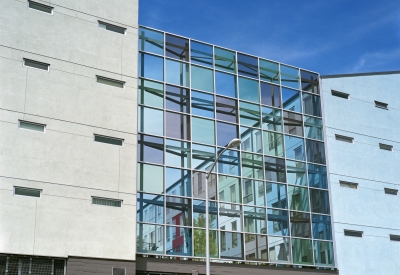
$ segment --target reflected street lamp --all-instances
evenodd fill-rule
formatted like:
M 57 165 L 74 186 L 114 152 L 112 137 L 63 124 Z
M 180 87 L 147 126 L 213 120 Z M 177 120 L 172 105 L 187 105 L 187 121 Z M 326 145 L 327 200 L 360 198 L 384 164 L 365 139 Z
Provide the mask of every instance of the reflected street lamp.
M 232 148 L 239 146 L 241 144 L 241 140 L 237 138 L 234 138 L 234 139 L 230 141 L 228 145 L 221 151 L 212 165 L 209 171 L 206 176 L 206 190 L 205 194 L 206 198 L 206 206 L 205 210 L 206 218 L 206 275 L 210 275 L 210 253 L 209 248 L 210 250 L 209 243 L 209 205 L 208 184 L 208 180 L 212 171 L 219 159 L 226 150 Z

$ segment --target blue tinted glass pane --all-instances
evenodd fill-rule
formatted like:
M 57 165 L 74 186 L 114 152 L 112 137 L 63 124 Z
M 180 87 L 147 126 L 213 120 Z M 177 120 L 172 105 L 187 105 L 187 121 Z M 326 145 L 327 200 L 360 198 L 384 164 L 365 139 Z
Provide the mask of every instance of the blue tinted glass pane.
M 308 162 L 312 162 L 320 164 L 325 164 L 325 155 L 324 144 L 325 143 L 311 140 L 306 140 L 307 156 L 307 160 Z
M 329 197 L 328 191 L 314 189 L 310 189 L 311 210 L 311 212 L 312 212 L 324 214 L 330 214 Z
M 208 171 L 215 160 L 216 156 L 215 155 L 215 147 L 193 144 L 192 147 L 192 163 L 193 169 L 205 171 Z
M 137 223 L 137 252 L 156 254 L 164 254 L 164 226 L 158 225 L 147 224 L 143 224 Z M 153 234 L 153 239 L 150 238 L 151 234 Z
M 299 160 L 305 160 L 304 142 L 305 141 L 301 138 L 285 135 L 285 140 L 286 156 L 287 158 Z
M 191 196 L 191 172 L 188 170 L 169 168 L 167 166 L 166 171 L 166 177 L 165 182 L 166 194 L 181 196 Z
M 284 159 L 269 157 L 264 157 L 265 181 L 266 180 L 273 181 L 286 182 L 285 165 L 285 161 Z
M 306 93 L 303 93 L 303 97 L 304 113 L 310 115 L 321 117 L 321 106 L 320 97 L 315 95 L 311 95 Z
M 288 207 L 286 185 L 282 184 L 272 183 L 268 183 L 267 181 L 266 185 L 267 205 L 268 207 L 279 208 L 287 209 Z
M 190 155 L 190 143 L 181 141 L 171 140 L 167 140 L 166 143 L 166 153 L 165 159 L 166 165 L 173 166 L 177 167 L 190 168 L 190 162 L 191 164 Z
M 240 169 L 239 152 L 232 150 L 226 150 L 220 157 L 218 161 L 218 173 L 233 175 L 238 176 L 240 175 Z M 218 151 L 220 152 L 222 149 Z
M 291 233 L 292 237 L 312 238 L 311 237 L 311 233 L 310 214 L 306 213 L 290 211 Z
M 241 150 L 257 153 L 262 153 L 262 142 L 261 131 L 257 129 L 255 129 L 244 127 L 240 127 L 241 141 L 242 141 L 241 146 Z
M 273 62 L 265 60 L 260 59 L 259 61 L 260 63 L 260 79 L 262 79 L 264 81 L 271 82 L 277 84 L 279 84 L 279 67 L 278 63 Z
M 189 85 L 189 65 L 185 63 L 166 59 L 166 82 L 177 85 L 188 87 Z
M 191 63 L 195 64 L 199 64 L 205 66 L 212 67 L 213 63 L 213 51 L 212 46 L 205 44 L 193 41 L 190 42 L 191 48 Z
M 191 85 L 192 89 L 203 90 L 203 91 L 212 92 L 214 91 L 213 70 L 203 68 L 202 67 L 192 66 L 191 69 Z
M 281 107 L 281 101 L 280 90 L 279 86 L 274 85 L 261 82 L 261 102 L 262 104 L 276 107 Z
M 192 99 L 191 97 L 192 103 L 192 114 L 211 118 L 214 118 L 214 96 L 209 94 L 198 92 L 192 91 Z
M 239 97 L 240 99 L 254 102 L 259 103 L 260 101 L 259 88 L 258 81 L 253 80 L 240 77 L 239 78 Z
M 283 135 L 281 134 L 276 133 L 267 131 L 263 131 L 264 141 L 264 154 L 268 155 L 284 157 L 284 154 Z
M 192 224 L 192 219 L 187 218 L 185 218 L 190 216 L 192 211 L 191 206 L 192 208 L 192 204 L 191 199 L 178 197 L 168 196 L 166 196 L 166 215 L 167 223 L 173 225 L 191 226 Z
M 270 108 L 262 106 L 262 128 L 266 130 L 268 130 L 282 132 L 282 112 L 278 109 Z
M 220 229 L 224 230 L 235 231 L 241 231 L 242 227 L 241 219 L 242 215 L 241 206 L 239 205 L 227 203 L 223 203 L 219 203 L 220 208 L 219 209 Z
M 238 64 L 238 73 L 241 75 L 247 76 L 249 77 L 258 78 L 258 62 L 257 58 L 246 55 L 239 53 L 237 54 Z
M 143 79 L 139 79 L 138 82 L 138 98 L 139 104 L 144 104 L 150 106 L 161 108 L 163 108 L 164 104 L 164 85 L 161 83 L 159 83 Z
M 221 232 L 221 239 L 220 243 L 221 249 L 221 258 L 226 259 L 243 259 L 243 234 L 234 232 Z
M 206 228 L 205 215 L 205 201 L 203 200 L 193 200 L 193 226 L 202 228 Z M 209 201 L 209 227 L 212 229 L 217 229 L 218 227 L 217 202 L 215 202 Z
M 262 180 L 264 177 L 263 164 L 263 160 L 262 155 L 258 155 L 249 153 L 242 152 L 242 175 L 243 177 L 259 179 Z
M 301 76 L 301 89 L 305 91 L 317 94 L 319 94 L 319 83 L 318 74 L 313 73 L 302 70 L 300 70 Z
M 236 61 L 235 52 L 216 47 L 214 48 L 215 60 L 215 68 L 225 71 L 236 73 Z
M 139 49 L 143 51 L 151 52 L 157 54 L 163 55 L 164 53 L 163 47 L 164 45 L 164 34 L 160 32 L 140 27 L 139 30 Z
M 202 143 L 215 145 L 215 130 L 214 121 L 212 120 L 205 119 L 194 117 L 192 117 L 192 141 Z
M 308 138 L 314 139 L 323 140 L 323 134 L 322 119 L 320 119 L 312 117 L 304 116 L 304 120 L 305 136 Z
M 241 203 L 241 188 L 240 179 L 235 177 L 231 177 L 223 175 L 219 175 L 218 180 L 218 196 L 219 194 L 218 200 L 221 201 L 229 202 L 234 203 Z
M 293 263 L 298 264 L 306 264 L 311 265 L 315 262 L 313 260 L 312 241 L 308 240 L 292 238 L 292 247 Z
M 287 160 L 289 161 L 286 161 L 287 169 L 287 183 L 291 184 L 304 186 L 307 185 L 306 178 L 306 164 L 302 162 L 291 161 Z
M 285 86 L 292 87 L 292 88 L 299 89 L 300 88 L 299 83 L 299 74 L 298 69 L 290 67 L 283 65 L 282 64 L 280 69 L 281 71 L 281 84 Z
M 138 192 L 137 197 L 137 221 L 143 222 L 158 223 L 164 223 L 164 197 L 159 195 L 155 195 Z
M 166 34 L 165 39 L 166 37 L 166 45 L 165 56 L 181 60 L 189 61 L 189 40 L 181 37 L 173 36 L 175 35 Z
M 166 254 L 169 255 L 188 256 L 192 256 L 192 229 L 188 228 L 180 227 L 166 226 Z
M 278 263 L 287 262 L 291 262 L 291 256 L 290 251 L 291 245 L 290 238 L 286 237 L 278 237 L 268 236 L 269 252 L 270 261 L 273 262 L 280 262 Z
M 332 236 L 331 217 L 329 216 L 313 214 L 312 215 L 312 230 L 313 238 L 315 239 L 332 240 Z
M 236 125 L 219 122 L 217 122 L 217 145 L 219 146 L 226 147 L 229 143 L 229 142 L 235 138 L 238 138 L 238 128 Z
M 288 228 L 289 224 L 289 220 L 288 211 L 284 210 L 274 209 L 268 209 L 268 234 L 270 235 L 289 236 L 289 232 Z
M 163 81 L 164 79 L 163 75 L 164 71 L 164 60 L 163 58 L 147 54 L 142 53 L 140 54 L 139 55 L 139 76 L 156 80 Z
M 315 264 L 318 266 L 334 266 L 334 260 L 333 243 L 331 242 L 318 241 L 314 241 L 314 246 Z
M 138 109 L 138 123 L 139 121 L 138 130 L 141 132 L 158 135 L 162 136 L 164 132 L 163 130 L 164 126 L 163 119 L 164 116 L 163 111 L 158 110 L 139 106 Z
M 328 188 L 327 176 L 326 167 L 324 166 L 309 164 L 308 167 L 308 183 L 310 187 L 312 187 L 326 189 Z
M 300 93 L 299 91 L 291 90 L 293 89 L 282 88 L 282 96 L 283 108 L 288 110 L 297 112 L 301 112 L 301 104 Z
M 264 182 L 260 181 L 257 181 L 249 179 L 243 179 L 243 202 L 244 204 L 248 204 L 260 206 L 265 206 L 265 194 L 266 196 Z
M 138 170 L 137 179 L 139 184 L 138 185 L 138 191 L 141 191 L 155 193 L 159 193 L 159 194 L 163 193 L 164 185 L 164 170 L 162 166 L 158 166 L 154 165 L 139 163 L 138 166 Z
M 258 105 L 239 101 L 240 117 L 240 124 L 253 127 L 260 127 L 260 117 L 261 119 L 260 112 L 260 106 Z
M 141 134 L 138 134 L 138 144 L 137 148 L 138 152 L 137 156 L 139 161 L 149 162 L 159 164 L 164 164 L 164 139 L 159 137 L 155 137 Z
M 187 89 L 175 86 L 167 85 L 166 88 L 166 96 L 165 100 L 166 104 L 166 109 L 181 112 L 190 112 L 190 107 L 189 109 L 190 104 L 189 97 L 189 90 Z
M 216 93 L 218 94 L 227 96 L 232 97 L 236 97 L 237 93 L 236 92 L 236 76 L 229 74 L 216 71 L 215 73 L 216 89 Z

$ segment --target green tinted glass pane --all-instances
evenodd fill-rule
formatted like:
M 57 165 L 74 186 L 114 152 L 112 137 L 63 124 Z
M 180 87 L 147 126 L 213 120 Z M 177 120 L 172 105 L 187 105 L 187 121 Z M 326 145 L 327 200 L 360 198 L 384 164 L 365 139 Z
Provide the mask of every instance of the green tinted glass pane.
M 138 191 L 141 191 L 160 194 L 164 192 L 164 170 L 162 166 L 158 166 L 147 164 L 139 163 L 138 166 Z
M 193 169 L 205 171 L 209 171 L 216 157 L 215 154 L 215 147 L 193 144 L 192 147 L 192 163 Z M 214 170 L 215 172 L 215 166 L 214 168 L 213 172 Z
M 143 224 L 138 223 L 136 232 L 137 236 L 136 241 L 137 239 L 137 252 L 156 254 L 164 254 L 164 226 L 159 225 Z
M 45 125 L 33 123 L 25 121 L 19 121 L 19 127 L 22 129 L 30 130 L 35 131 L 44 132 L 45 130 Z
M 320 119 L 312 117 L 304 116 L 304 120 L 305 136 L 308 138 L 314 139 L 323 140 L 323 134 L 322 119 Z
M 292 136 L 285 135 L 285 143 L 286 153 L 286 157 L 292 159 L 301 160 L 305 161 L 305 160 L 304 139 Z
M 240 174 L 239 153 L 238 151 L 230 150 L 226 150 L 220 157 L 217 164 L 218 166 L 218 173 L 227 174 L 237 176 L 241 175 Z M 218 153 L 219 155 L 222 150 L 223 149 L 218 149 Z
M 268 236 L 269 256 L 271 262 L 291 262 L 290 249 L 291 245 L 290 243 L 290 239 L 287 237 L 278 237 Z
M 291 234 L 292 237 L 294 237 L 311 238 L 311 233 L 310 214 L 308 213 L 290 211 Z
M 283 65 L 282 64 L 280 68 L 281 72 L 281 85 L 282 85 L 298 89 L 300 88 L 299 81 L 299 70 L 296 68 L 291 67 Z
M 289 207 L 291 210 L 308 211 L 309 211 L 309 205 L 308 192 L 307 188 L 305 188 L 294 186 L 289 185 L 288 187 Z
M 284 210 L 276 209 L 268 209 L 268 234 L 275 235 L 285 236 L 289 236 L 289 229 L 288 231 L 289 222 L 288 211 Z
M 277 156 L 283 157 L 284 156 L 283 135 L 281 134 L 267 131 L 263 131 L 264 141 L 264 154 L 268 155 Z
M 266 130 L 268 130 L 282 132 L 282 112 L 278 109 L 271 108 L 267 107 L 262 107 L 262 128 Z
M 243 188 L 243 202 L 244 204 L 248 204 L 260 206 L 265 206 L 265 189 L 264 182 L 260 181 L 257 181 L 249 179 L 243 179 L 242 190 Z
M 331 242 L 318 241 L 314 241 L 314 248 L 315 264 L 318 266 L 334 266 L 334 260 L 333 243 Z
M 205 212 L 206 214 L 205 207 L 205 201 L 203 200 L 193 200 L 193 223 L 194 227 L 206 228 L 206 223 L 205 218 L 206 220 Z M 218 213 L 217 202 L 213 201 L 209 201 L 209 227 L 212 229 L 217 229 L 218 227 Z M 197 197 L 203 193 L 203 187 L 205 188 L 206 186 L 204 182 L 204 184 L 198 185 L 199 189 L 199 192 L 194 191 L 199 194 L 194 197 Z M 214 193 L 214 197 L 215 199 L 215 195 Z
M 194 255 L 194 256 L 199 257 L 206 257 L 206 231 L 201 229 L 194 229 L 193 235 Z M 218 248 L 218 231 L 211 230 L 213 231 L 209 231 L 209 254 L 211 258 L 217 258 L 219 257 Z
M 260 112 L 260 106 L 258 105 L 239 101 L 240 117 L 240 124 L 253 127 L 260 127 L 260 117 L 261 119 Z
M 210 94 L 193 91 L 191 93 L 192 114 L 194 115 L 203 116 L 205 117 L 214 118 L 214 96 Z
M 215 47 L 214 52 L 215 50 L 215 68 L 226 71 L 236 73 L 236 59 L 235 52 Z
M 143 51 L 151 52 L 157 54 L 163 55 L 164 53 L 163 47 L 164 43 L 164 36 L 162 32 L 160 32 L 140 27 L 139 30 L 139 49 Z
M 242 150 L 257 153 L 262 153 L 262 141 L 261 130 L 250 128 L 244 127 L 240 127 L 241 137 L 241 148 Z
M 261 155 L 259 155 L 248 153 L 243 152 L 242 155 L 242 176 L 245 177 L 250 178 L 261 179 L 261 181 L 264 177 L 263 164 L 263 159 Z
M 143 104 L 155 107 L 162 108 L 163 108 L 163 98 L 164 94 L 163 89 L 163 84 L 152 81 L 142 79 L 138 79 L 138 91 L 139 95 L 138 96 L 139 104 Z
M 218 187 L 219 201 L 222 201 L 236 203 L 241 203 L 241 190 L 240 179 L 235 177 L 231 177 L 222 175 L 218 175 Z
M 185 63 L 177 61 L 175 61 L 167 59 L 166 62 L 166 73 L 165 71 L 166 78 L 166 82 L 173 84 L 182 86 L 189 87 L 189 65 Z
M 192 141 L 202 143 L 215 145 L 215 128 L 214 121 L 211 120 L 194 117 L 192 117 Z
M 266 212 L 265 208 L 261 208 L 248 206 L 244 206 L 244 231 L 246 232 L 262 234 L 266 234 Z
M 213 71 L 209 69 L 201 68 L 203 67 L 192 66 L 191 69 L 191 85 L 192 89 L 201 90 L 211 92 L 215 91 L 214 90 Z
M 258 81 L 253 80 L 245 78 L 239 77 L 239 97 L 240 99 L 254 102 L 259 103 L 260 101 L 259 89 L 259 85 Z
M 297 185 L 303 186 L 307 185 L 306 176 L 306 164 L 302 162 L 292 161 L 287 160 L 289 161 L 286 162 L 287 168 L 287 183 Z
M 171 166 L 186 168 L 190 168 L 191 164 L 190 153 L 190 143 L 181 141 L 171 140 L 166 140 L 166 150 L 165 157 L 166 165 Z
M 139 123 L 138 128 L 140 132 L 148 133 L 149 134 L 160 135 L 162 136 L 164 132 L 163 130 L 164 126 L 164 115 L 163 111 L 145 107 L 139 106 L 138 109 L 138 121 Z
M 292 247 L 293 263 L 298 264 L 308 264 L 312 265 L 314 263 L 313 258 L 312 245 L 312 241 L 308 240 L 292 238 Z
M 279 84 L 279 64 L 274 62 L 269 61 L 260 59 L 259 61 L 260 65 L 260 78 L 265 81 L 271 82 L 277 84 Z
M 161 57 L 156 56 L 142 53 L 140 53 L 139 56 L 139 76 L 143 77 L 160 81 L 164 81 L 164 59 Z
M 212 67 L 213 65 L 213 51 L 212 46 L 198 42 L 192 41 L 190 42 L 191 50 L 191 63 L 195 64 L 199 64 L 205 66 Z

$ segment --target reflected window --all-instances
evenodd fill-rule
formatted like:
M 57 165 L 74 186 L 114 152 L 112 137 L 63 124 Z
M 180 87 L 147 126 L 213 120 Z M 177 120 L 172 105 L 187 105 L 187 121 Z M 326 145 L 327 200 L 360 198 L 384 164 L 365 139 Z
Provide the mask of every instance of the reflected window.
M 217 200 L 217 179 L 216 174 L 212 173 L 207 181 L 205 172 L 200 172 L 194 171 L 196 172 L 193 172 L 192 180 L 193 184 L 193 196 L 196 198 L 200 198 L 205 199 L 206 197 L 206 188 L 208 188 L 208 192 L 209 200 Z
M 236 73 L 236 57 L 235 52 L 216 47 L 214 48 L 215 60 L 215 68 L 218 69 L 229 72 Z
M 249 153 L 242 152 L 242 176 L 247 178 L 251 178 L 263 180 L 264 176 L 263 169 L 263 159 L 262 155 L 258 155 Z
M 292 247 L 293 263 L 298 264 L 307 264 L 311 265 L 315 262 L 313 260 L 312 241 L 310 240 L 306 240 L 302 239 L 292 238 Z
M 303 112 L 306 114 L 320 117 L 322 116 L 321 111 L 321 106 L 320 97 L 318 96 L 305 93 L 303 93 L 303 104 L 304 108 Z
M 139 76 L 155 80 L 162 81 L 164 80 L 164 58 L 148 54 L 143 53 L 139 53 Z
M 308 164 L 308 185 L 311 187 L 326 189 L 328 189 L 327 173 L 326 168 L 325 166 L 316 165 L 310 164 Z
M 166 62 L 166 82 L 173 84 L 182 86 L 189 87 L 190 80 L 189 77 L 189 65 L 185 63 L 177 61 L 167 59 Z
M 282 132 L 282 112 L 278 109 L 270 108 L 262 106 L 262 128 L 266 130 L 268 130 Z
M 238 74 L 241 75 L 250 77 L 254 78 L 258 78 L 258 62 L 257 58 L 239 53 L 237 54 L 238 64 Z
M 164 106 L 164 88 L 162 83 L 155 82 L 143 79 L 139 79 L 138 82 L 138 98 L 139 104 L 143 104 L 159 108 L 163 108 Z
M 288 228 L 289 224 L 289 218 L 288 211 L 284 210 L 274 209 L 268 209 L 268 234 L 273 235 L 285 236 L 289 236 L 289 232 Z
M 161 195 L 156 195 L 143 193 L 139 192 L 137 195 L 137 222 L 160 223 L 164 223 L 164 197 Z
M 240 176 L 240 167 L 239 156 L 239 152 L 234 150 L 226 150 L 220 157 L 217 164 L 218 168 L 218 173 L 227 174 L 229 175 Z M 219 149 L 218 155 L 220 153 L 222 149 Z
M 234 75 L 215 71 L 216 92 L 217 94 L 232 97 L 236 97 L 237 95 L 237 91 L 236 76 Z
M 294 135 L 303 136 L 302 115 L 284 111 L 283 113 L 284 121 L 284 132 L 288 134 Z
M 197 64 L 209 67 L 213 67 L 213 49 L 211 45 L 208 45 L 203 43 L 197 42 L 192 40 L 190 43 L 191 51 L 191 63 L 193 64 Z
M 216 156 L 215 147 L 207 146 L 203 145 L 193 144 L 192 147 L 192 165 L 193 169 L 197 170 L 208 171 L 212 168 L 211 167 L 215 160 Z M 215 172 L 215 167 L 214 170 Z
M 243 202 L 244 204 L 248 204 L 260 206 L 265 206 L 265 189 L 264 182 L 260 181 L 257 181 L 249 179 L 243 179 Z
M 316 239 L 328 240 L 332 240 L 332 236 L 331 217 L 329 216 L 313 214 L 312 215 L 312 228 L 313 238 Z
M 299 70 L 296 68 L 291 67 L 287 66 L 281 64 L 280 68 L 281 80 L 281 85 L 287 86 L 292 88 L 299 89 Z
M 213 70 L 191 65 L 191 85 L 192 89 L 200 90 L 210 92 L 214 92 L 214 87 Z
M 192 204 L 191 199 L 176 197 L 166 196 L 166 221 L 168 224 L 186 226 L 191 226 L 192 224 Z
M 314 248 L 315 264 L 318 265 L 334 266 L 334 260 L 333 243 L 331 242 L 318 241 L 314 241 Z
M 159 164 L 164 164 L 164 139 L 162 138 L 150 136 L 142 134 L 138 134 L 138 154 L 137 156 L 139 161 L 149 162 Z
M 156 193 L 160 194 L 164 192 L 164 168 L 161 166 L 139 163 L 138 166 L 137 180 L 138 182 L 138 191 L 142 191 L 147 192 Z
M 296 137 L 285 135 L 285 143 L 286 151 L 285 153 L 287 158 L 306 161 L 305 160 L 304 140 L 305 139 Z
M 166 97 L 165 99 L 166 109 L 181 112 L 189 113 L 190 111 L 189 90 L 184 88 L 168 85 L 166 87 Z
M 234 123 L 238 122 L 237 116 L 238 110 L 237 102 L 236 100 L 218 96 L 216 96 L 216 116 L 218 120 L 222 120 Z
M 291 236 L 295 237 L 310 238 L 311 238 L 311 229 L 310 218 L 310 214 L 306 213 L 296 212 L 291 211 L 290 214 L 291 232 Z
M 181 227 L 167 226 L 166 229 L 167 235 L 173 236 L 172 240 L 166 242 L 165 246 L 166 248 L 166 254 L 168 255 L 187 256 L 192 256 L 192 230 L 191 228 Z
M 265 208 L 261 208 L 248 206 L 244 206 L 244 232 L 263 234 L 266 234 L 266 213 Z
M 281 101 L 280 90 L 279 86 L 274 85 L 261 82 L 261 102 L 262 104 L 276 107 L 281 107 Z
M 306 176 L 306 164 L 302 162 L 292 161 L 287 160 L 289 161 L 286 162 L 287 166 L 287 183 L 291 184 L 296 185 L 304 186 L 307 185 Z
M 283 159 L 271 157 L 264 157 L 265 175 L 265 180 L 272 181 L 286 182 L 285 167 L 285 160 Z
M 165 53 L 167 57 L 175 58 L 180 60 L 189 61 L 189 43 L 188 39 L 183 38 L 168 34 L 167 33 L 165 37 L 166 41 L 166 46 Z
M 313 73 L 302 70 L 300 70 L 301 78 L 301 89 L 304 91 L 311 92 L 309 93 L 319 94 L 319 89 L 318 74 Z
M 143 253 L 160 254 L 164 254 L 164 226 L 158 225 L 137 223 L 137 227 L 136 231 L 137 237 L 136 236 L 137 242 L 136 246 L 137 248 L 137 252 Z
M 266 185 L 267 205 L 268 207 L 279 208 L 287 209 L 288 208 L 287 197 L 286 185 L 282 184 L 272 183 L 268 183 L 267 181 Z
M 239 103 L 240 117 L 240 124 L 253 127 L 260 127 L 260 106 L 258 105 L 240 101 Z
M 187 170 L 171 168 L 167 167 L 166 169 L 165 167 L 166 172 L 165 185 L 166 190 L 165 193 L 167 194 L 171 194 L 181 196 L 185 196 L 190 197 L 191 195 L 191 174 L 190 170 Z
M 309 207 L 308 192 L 307 188 L 300 187 L 294 186 L 289 185 L 288 188 L 289 206 L 291 210 L 305 211 L 309 211 Z
M 283 135 L 281 134 L 276 133 L 267 131 L 263 131 L 264 141 L 264 154 L 268 155 L 284 157 L 284 154 Z
M 242 143 L 241 144 L 241 148 L 243 151 L 247 151 L 257 153 L 262 153 L 262 142 L 261 131 L 257 129 L 255 129 L 244 127 L 240 127 L 241 135 L 240 134 Z
M 308 162 L 312 162 L 320 164 L 325 164 L 325 156 L 324 143 L 307 139 L 306 141 L 307 155 L 307 160 Z
M 245 259 L 251 261 L 267 261 L 268 259 L 267 246 L 267 240 L 266 236 L 262 235 L 249 234 L 245 234 L 245 240 L 246 246 L 245 244 L 246 249 L 245 254 Z
M 190 116 L 170 112 L 166 112 L 166 136 L 168 137 L 180 139 L 189 140 L 191 139 L 190 134 Z
M 214 96 L 209 94 L 194 91 L 193 90 L 191 94 L 192 108 L 192 113 L 193 115 L 197 115 L 205 117 L 214 118 Z
M 258 81 L 245 78 L 239 77 L 239 99 L 258 103 L 260 102 L 259 85 Z
M 218 175 L 218 194 L 220 194 L 219 199 L 219 201 L 222 201 L 234 203 L 241 203 L 241 183 L 239 178 L 226 176 L 222 175 Z
M 291 262 L 290 250 L 291 246 L 290 238 L 286 237 L 278 237 L 268 236 L 269 258 L 271 262 Z
M 141 106 L 138 106 L 138 131 L 140 132 L 144 132 L 148 134 L 151 134 L 158 135 L 162 136 L 164 133 L 163 128 L 164 130 L 164 115 L 163 111 L 145 107 Z
M 241 211 L 241 207 L 240 205 L 225 203 L 219 203 L 219 222 L 220 220 L 219 226 L 225 228 L 225 230 L 234 231 L 242 231 L 241 224 L 241 218 L 242 216 Z
M 166 142 L 166 146 L 165 159 L 166 165 L 185 168 L 189 168 L 191 167 L 190 150 L 190 143 L 181 141 L 171 140 L 167 139 Z
M 304 116 L 304 122 L 305 136 L 308 138 L 320 140 L 322 141 L 323 139 L 323 130 L 322 119 L 320 119 L 312 117 Z
M 302 112 L 301 101 L 301 96 L 300 92 L 295 90 L 284 88 L 282 88 L 282 99 L 283 107 L 284 109 L 296 112 Z
M 231 124 L 221 122 L 217 122 L 217 145 L 219 146 L 226 147 L 229 143 L 229 142 L 235 138 L 238 138 L 238 126 Z
M 243 259 L 243 234 L 234 232 L 221 232 L 221 258 L 226 259 Z M 227 248 L 223 251 L 222 249 L 223 247 Z M 223 244 L 224 239 L 225 241 L 225 247 Z
M 139 30 L 139 50 L 153 53 L 161 55 L 165 54 L 164 53 L 164 34 L 161 32 L 156 31 L 140 27 Z
M 194 117 L 192 117 L 192 141 L 195 142 L 203 143 L 208 144 L 215 144 L 215 127 L 214 123 L 216 123 L 212 120 L 205 119 Z
M 319 213 L 324 214 L 330 214 L 329 200 L 329 196 L 328 191 L 314 189 L 310 189 L 311 203 L 311 212 Z

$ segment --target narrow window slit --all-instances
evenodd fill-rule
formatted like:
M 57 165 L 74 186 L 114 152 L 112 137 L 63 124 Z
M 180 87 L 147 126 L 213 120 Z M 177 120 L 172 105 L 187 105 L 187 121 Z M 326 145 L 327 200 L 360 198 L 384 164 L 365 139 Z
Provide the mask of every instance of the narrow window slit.
M 331 90 L 331 91 L 332 96 L 341 97 L 339 98 L 349 99 L 349 94 L 333 90 Z
M 335 134 L 335 139 L 339 141 L 350 143 L 354 143 L 354 139 L 355 138 L 346 136 Z

